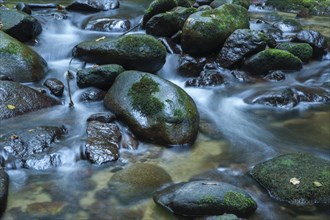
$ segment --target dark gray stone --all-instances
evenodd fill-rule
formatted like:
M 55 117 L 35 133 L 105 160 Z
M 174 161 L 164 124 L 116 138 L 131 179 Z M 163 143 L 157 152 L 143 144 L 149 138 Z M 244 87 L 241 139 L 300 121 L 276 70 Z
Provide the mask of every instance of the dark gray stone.
M 67 10 L 76 11 L 83 11 L 92 12 L 105 11 L 118 8 L 119 6 L 119 1 L 117 0 L 76 0 L 66 7 Z
M 51 78 L 47 79 L 44 83 L 44 84 L 51 92 L 53 94 L 56 96 L 62 97 L 61 96 L 63 95 L 64 89 L 64 84 L 59 80 L 55 78 Z
M 6 210 L 7 202 L 8 193 L 9 183 L 9 177 L 8 175 L 2 167 L 0 165 L 0 216 Z

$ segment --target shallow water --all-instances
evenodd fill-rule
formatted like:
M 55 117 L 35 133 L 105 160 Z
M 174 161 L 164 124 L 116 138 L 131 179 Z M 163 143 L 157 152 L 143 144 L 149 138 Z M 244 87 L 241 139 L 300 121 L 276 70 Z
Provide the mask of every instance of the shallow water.
M 67 87 L 64 93 L 62 105 L 17 117 L 1 121 L 0 134 L 41 125 L 67 126 L 68 133 L 56 143 L 62 150 L 64 166 L 46 171 L 21 170 L 7 170 L 10 177 L 10 186 L 7 210 L 1 218 L 5 220 L 18 219 L 109 219 L 184 219 L 167 212 L 156 206 L 151 198 L 132 204 L 122 204 L 110 195 L 108 199 L 100 201 L 99 195 L 107 186 L 107 182 L 113 174 L 125 164 L 145 162 L 159 165 L 167 171 L 175 182 L 186 181 L 195 176 L 200 176 L 204 173 L 213 170 L 218 179 L 246 189 L 258 203 L 258 210 L 248 219 L 294 219 L 305 220 L 310 219 L 321 220 L 330 218 L 329 211 L 319 210 L 314 207 L 302 210 L 275 201 L 246 173 L 256 164 L 284 153 L 295 152 L 308 152 L 330 160 L 330 106 L 326 104 L 301 103 L 292 110 L 271 108 L 260 105 L 248 105 L 243 100 L 254 92 L 267 88 L 294 85 L 307 85 L 330 81 L 330 59 L 307 63 L 301 71 L 290 74 L 284 81 L 253 84 L 240 83 L 208 88 L 185 88 L 184 83 L 186 79 L 177 75 L 178 55 L 168 54 L 166 64 L 157 74 L 184 88 L 196 102 L 203 122 L 215 132 L 211 136 L 200 132 L 196 143 L 190 147 L 165 148 L 141 142 L 138 150 L 121 150 L 121 156 L 118 161 L 99 166 L 89 164 L 87 161 L 76 161 L 85 138 L 86 120 L 91 114 L 106 111 L 102 102 L 88 103 L 78 103 L 79 96 L 83 91 L 77 87 L 75 79 L 70 81 L 74 104 L 74 108 L 70 108 Z M 129 18 L 134 25 L 140 20 L 144 10 L 150 1 L 146 0 L 135 1 L 131 0 L 123 0 L 119 9 L 112 11 L 93 14 L 69 13 L 69 19 L 63 20 L 43 19 L 42 14 L 50 12 L 40 11 L 34 12 L 43 23 L 43 32 L 38 38 L 38 44 L 32 47 L 47 60 L 50 69 L 47 78 L 54 77 L 66 83 L 66 71 L 70 70 L 75 73 L 83 64 L 75 59 L 70 63 L 72 48 L 80 42 L 104 36 L 117 38 L 121 33 L 106 33 L 82 30 L 82 25 L 90 16 L 112 16 Z M 329 26 L 329 18 L 317 18 L 303 20 L 305 25 L 313 25 L 317 23 L 326 30 Z M 33 203 L 49 202 L 51 208 L 35 211 Z M 256 17 L 269 11 L 253 9 L 251 13 Z M 41 86 L 43 80 L 38 84 L 27 84 L 36 87 Z M 64 0 L 58 3 L 65 4 Z

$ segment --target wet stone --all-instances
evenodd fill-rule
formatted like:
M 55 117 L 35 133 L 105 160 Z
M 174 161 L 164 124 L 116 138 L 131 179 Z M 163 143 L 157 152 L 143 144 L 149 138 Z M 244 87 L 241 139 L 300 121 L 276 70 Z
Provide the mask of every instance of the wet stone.
M 131 25 L 130 21 L 126 19 L 122 19 L 106 18 L 100 18 L 102 19 L 98 19 L 89 21 L 85 28 L 85 29 L 90 30 L 106 32 L 124 32 L 130 29 Z
M 199 76 L 203 68 L 207 61 L 208 60 L 204 57 L 199 58 L 195 58 L 191 56 L 187 55 L 180 57 L 179 62 L 179 66 L 178 70 L 180 74 L 181 75 L 189 77 L 194 77 Z
M 102 101 L 104 98 L 106 94 L 106 92 L 100 89 L 96 88 L 88 88 L 82 93 L 79 100 L 82 102 L 89 102 Z
M 103 112 L 101 113 L 97 113 L 93 114 L 88 117 L 87 122 L 96 121 L 104 123 L 108 123 L 113 122 L 116 118 L 116 117 L 113 113 L 107 112 Z
M 215 86 L 220 85 L 224 83 L 224 80 L 222 76 L 219 72 L 215 71 L 203 71 L 201 75 L 197 78 L 186 81 L 185 86 L 198 87 Z
M 63 94 L 64 88 L 64 84 L 59 80 L 55 78 L 50 78 L 48 79 L 44 82 L 44 84 L 45 86 L 50 89 L 51 93 L 55 95 L 56 96 L 57 96 L 61 97 Z
M 8 175 L 2 167 L 0 165 L 0 216 L 5 211 L 7 204 L 8 191 L 9 183 L 9 177 Z
M 118 8 L 119 6 L 119 1 L 117 0 L 76 0 L 66 7 L 67 10 L 78 11 L 96 12 L 99 11 L 105 11 Z

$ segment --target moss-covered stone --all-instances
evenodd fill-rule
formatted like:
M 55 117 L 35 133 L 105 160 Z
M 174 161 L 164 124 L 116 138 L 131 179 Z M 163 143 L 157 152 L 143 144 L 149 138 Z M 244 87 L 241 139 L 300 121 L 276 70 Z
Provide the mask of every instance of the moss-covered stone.
M 278 200 L 295 205 L 330 205 L 330 162 L 326 160 L 316 157 L 310 154 L 293 153 L 291 154 L 282 155 L 272 159 L 256 165 L 252 170 L 251 174 L 262 186 L 266 188 L 271 196 Z M 299 183 L 294 184 L 290 181 L 294 178 L 298 179 Z M 321 185 L 315 184 L 315 182 L 321 183 Z
M 300 70 L 302 67 L 302 61 L 297 57 L 291 53 L 287 51 L 276 49 L 267 49 L 265 50 L 260 52 L 254 55 L 245 61 L 244 65 L 244 69 L 248 71 L 250 74 L 255 75 L 261 75 L 266 74 L 271 70 Z
M 99 41 L 89 41 L 78 44 L 73 50 L 73 56 L 85 61 L 100 64 L 117 64 L 121 65 L 126 69 L 132 69 L 151 72 L 156 72 L 164 65 L 166 56 L 166 49 L 159 40 L 153 37 L 145 34 L 135 34 L 133 35 L 127 35 L 114 39 L 107 39 Z
M 250 197 L 248 197 L 242 193 L 229 191 L 224 196 L 224 203 L 227 207 L 228 205 L 228 209 L 231 209 L 243 211 L 249 208 L 250 207 L 256 207 L 257 205 L 255 201 Z
M 304 62 L 308 62 L 311 57 L 312 57 L 313 53 L 313 49 L 309 44 L 305 43 L 292 43 L 286 42 L 288 43 L 281 43 L 276 46 L 276 49 L 284 50 L 288 51 L 299 58 Z
M 182 47 L 185 52 L 195 56 L 199 56 L 206 55 L 218 51 L 225 41 L 230 34 L 237 29 L 249 28 L 249 18 L 248 13 L 246 9 L 238 5 L 234 4 L 225 4 L 215 9 L 197 12 L 189 16 L 184 25 L 182 32 Z
M 146 10 L 144 15 L 143 17 L 142 24 L 143 28 L 145 25 L 149 20 L 151 18 L 155 15 L 160 14 L 158 13 L 163 13 L 172 9 L 177 6 L 177 1 L 175 0 L 156 0 L 152 1 Z
M 125 71 L 119 75 L 107 94 L 104 100 L 105 106 L 109 109 L 128 126 L 140 138 L 146 141 L 163 145 L 182 145 L 194 143 L 198 132 L 199 116 L 195 103 L 187 93 L 182 89 L 174 84 L 155 75 L 143 72 L 135 71 Z
M 22 82 L 33 82 L 38 81 L 44 77 L 47 70 L 47 63 L 43 58 L 30 48 L 22 43 L 1 31 L 0 32 L 0 74 L 5 75 L 9 77 L 15 81 Z

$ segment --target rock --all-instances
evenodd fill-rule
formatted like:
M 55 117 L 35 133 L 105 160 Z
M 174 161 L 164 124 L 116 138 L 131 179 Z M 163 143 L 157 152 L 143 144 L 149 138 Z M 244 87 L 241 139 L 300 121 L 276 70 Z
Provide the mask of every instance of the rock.
M 60 215 L 68 204 L 65 203 L 61 201 L 57 201 L 53 202 L 39 202 L 31 203 L 27 205 L 26 212 L 30 214 L 35 217 L 40 218 L 44 217 L 49 218 L 50 216 L 52 217 Z
M 46 152 L 35 154 L 32 155 L 23 160 L 22 161 L 22 168 L 38 170 L 45 170 L 59 167 L 63 165 L 63 161 L 66 156 L 62 152 L 51 149 L 47 149 Z
M 0 167 L 0 216 L 5 211 L 7 204 L 8 191 L 9 185 L 9 177 L 8 175 L 2 167 Z
M 32 111 L 36 111 L 40 109 L 49 107 L 60 104 L 59 101 L 44 94 L 36 91 L 28 87 L 15 82 L 7 81 L 0 81 L 0 120 L 13 117 L 27 113 Z
M 274 23 L 273 26 L 277 28 L 283 32 L 297 32 L 302 30 L 302 26 L 301 25 L 297 20 L 293 19 L 284 19 L 284 20 Z
M 177 215 L 190 216 L 201 216 L 220 215 L 225 213 L 230 214 L 234 214 L 240 217 L 246 217 L 254 213 L 257 208 L 256 202 L 243 190 L 235 186 L 223 182 L 211 181 L 202 181 L 193 181 L 174 184 L 156 192 L 153 198 L 156 203 Z
M 170 37 L 182 29 L 184 23 L 189 16 L 197 11 L 195 8 L 194 8 L 177 7 L 172 10 L 168 12 L 158 14 L 149 19 L 145 26 L 146 32 L 148 34 L 150 34 L 156 36 L 161 36 Z
M 78 44 L 73 50 L 73 56 L 84 61 L 100 64 L 117 64 L 121 65 L 126 69 L 130 69 L 151 72 L 155 72 L 162 68 L 165 62 L 166 56 L 166 49 L 158 40 L 151 36 L 143 34 L 136 34 L 132 35 L 127 35 L 114 39 L 108 39 L 97 41 L 89 41 Z
M 312 57 L 313 53 L 313 49 L 309 44 L 305 43 L 295 43 L 285 42 L 287 43 L 282 43 L 278 44 L 275 48 L 277 49 L 284 50 L 288 51 L 299 58 L 300 60 L 304 62 L 308 62 L 311 57 Z
M 211 0 L 195 0 L 195 4 L 199 5 L 197 6 L 200 7 L 198 6 L 208 5 L 213 1 Z
M 203 68 L 207 61 L 207 60 L 205 57 L 195 58 L 191 56 L 187 55 L 183 55 L 185 56 L 181 56 L 179 60 L 179 64 L 178 71 L 180 75 L 188 77 L 194 77 L 199 76 Z
M 129 30 L 131 26 L 131 25 L 130 21 L 126 19 L 106 18 L 97 18 L 99 19 L 91 20 L 90 20 L 84 28 L 84 29 L 96 31 L 109 32 L 125 32 Z
M 18 11 L 21 11 L 29 15 L 31 15 L 32 12 L 28 5 L 24 4 L 26 3 L 20 2 L 16 5 L 15 9 L 16 8 Z
M 190 8 L 191 6 L 190 2 L 187 0 L 176 0 L 177 4 L 177 6 L 186 7 L 186 8 Z
M 253 94 L 249 97 L 244 100 L 246 102 L 252 104 L 259 104 L 283 108 L 290 109 L 298 105 L 300 101 L 299 95 L 298 94 L 296 90 L 289 87 L 276 87 L 278 88 L 271 89 L 267 89 L 260 91 L 259 91 L 255 94 Z
M 39 21 L 33 17 L 23 12 L 12 10 L 0 10 L 0 19 L 3 25 L 2 29 L 1 30 L 13 37 L 22 42 L 25 42 L 33 39 L 37 37 L 42 31 L 42 27 Z
M 0 74 L 9 77 L 15 81 L 20 82 L 33 82 L 38 81 L 44 77 L 46 73 L 47 69 L 47 63 L 43 58 L 30 48 L 5 33 L 0 30 L 0 63 L 1 61 L 0 70 Z
M 218 56 L 218 61 L 222 67 L 227 68 L 231 68 L 239 65 L 244 58 L 251 56 L 265 49 L 268 41 L 268 37 L 263 32 L 248 30 L 250 29 L 237 29 L 228 37 L 223 46 Z
M 91 88 L 86 89 L 80 96 L 79 101 L 82 102 L 89 102 L 102 101 L 104 98 L 106 94 L 107 93 L 103 90 L 96 88 L 91 87 Z
M 45 86 L 50 89 L 51 93 L 55 95 L 56 96 L 61 97 L 63 95 L 64 89 L 64 84 L 59 80 L 55 78 L 51 78 L 47 79 L 44 83 L 44 87 Z
M 155 0 L 153 1 L 152 1 L 146 10 L 142 21 L 142 27 L 144 27 L 149 20 L 151 18 L 156 15 L 160 13 L 163 13 L 172 9 L 177 6 L 177 1 L 175 0 Z
M 212 8 L 217 8 L 227 3 L 227 0 L 215 0 L 213 1 L 209 4 Z
M 248 13 L 246 9 L 240 6 L 233 4 L 226 4 L 216 9 L 197 12 L 189 16 L 184 25 L 182 32 L 182 47 L 183 51 L 194 56 L 201 56 L 209 54 L 218 51 L 228 37 L 233 32 L 237 29 L 249 28 L 249 18 Z
M 300 86 L 296 86 L 295 89 L 296 89 L 299 96 L 300 101 L 302 102 L 321 103 L 329 103 L 330 101 L 330 90 L 320 87 L 312 87 Z
M 143 72 L 135 71 L 125 71 L 119 75 L 113 85 L 109 90 L 104 101 L 105 107 L 110 110 L 131 129 L 133 133 L 143 140 L 154 143 L 168 146 L 171 145 L 188 145 L 194 143 L 198 132 L 199 115 L 195 103 L 187 93 L 182 89 L 174 84 L 155 75 Z
M 87 139 L 85 147 L 85 153 L 88 160 L 99 165 L 108 162 L 117 160 L 119 157 L 119 145 L 121 137 L 121 134 L 118 127 L 115 123 L 105 123 L 97 121 L 90 121 L 88 124 L 86 132 L 87 132 Z
M 116 117 L 113 113 L 107 112 L 103 112 L 105 113 L 96 113 L 91 115 L 87 118 L 87 122 L 96 121 L 104 123 L 108 123 L 113 122 L 115 121 Z
M 250 173 L 254 179 L 258 181 L 269 193 L 272 197 L 280 201 L 299 206 L 308 205 L 329 205 L 330 201 L 330 176 L 329 161 L 314 156 L 310 154 L 296 153 L 292 153 L 279 156 L 267 161 L 258 164 L 252 169 Z
M 278 70 L 276 71 L 272 71 L 264 77 L 264 79 L 272 81 L 281 81 L 286 79 L 284 78 L 286 78 L 284 73 L 283 72 L 283 71 Z
M 119 1 L 117 0 L 76 0 L 66 7 L 66 10 L 73 11 L 83 11 L 92 12 L 105 11 L 118 8 L 119 6 Z
M 251 0 L 231 0 L 232 5 L 233 4 L 236 4 L 241 6 L 247 9 L 249 9 L 250 3 L 251 5 Z
M 322 58 L 323 55 L 328 46 L 327 40 L 325 38 L 322 34 L 316 31 L 310 30 L 303 30 L 299 32 L 298 32 L 296 36 L 291 40 L 294 42 L 301 42 L 310 44 L 311 47 L 312 45 L 313 51 L 313 57 L 318 58 Z
M 115 79 L 120 73 L 124 71 L 124 69 L 122 66 L 115 64 L 111 64 L 109 65 L 105 65 L 88 68 L 83 69 L 78 71 L 77 74 L 77 84 L 79 88 L 94 87 L 107 91 L 111 86 L 113 83 Z
M 117 172 L 109 179 L 108 185 L 111 191 L 122 203 L 126 204 L 130 202 L 134 202 L 139 200 L 150 196 L 159 188 L 164 184 L 172 182 L 171 178 L 167 172 L 163 168 L 156 165 L 144 163 L 136 163 L 129 166 L 124 168 L 124 169 Z
M 202 71 L 201 75 L 197 78 L 186 81 L 185 86 L 200 87 L 211 86 L 215 86 L 220 85 L 224 83 L 224 79 L 223 78 L 219 73 L 218 71 Z
M 289 71 L 300 70 L 302 67 L 302 62 L 299 58 L 287 51 L 276 49 L 267 49 L 265 50 L 260 52 L 254 55 L 245 61 L 244 64 L 243 68 L 247 71 L 252 75 L 265 75 L 271 70 L 285 70 Z

